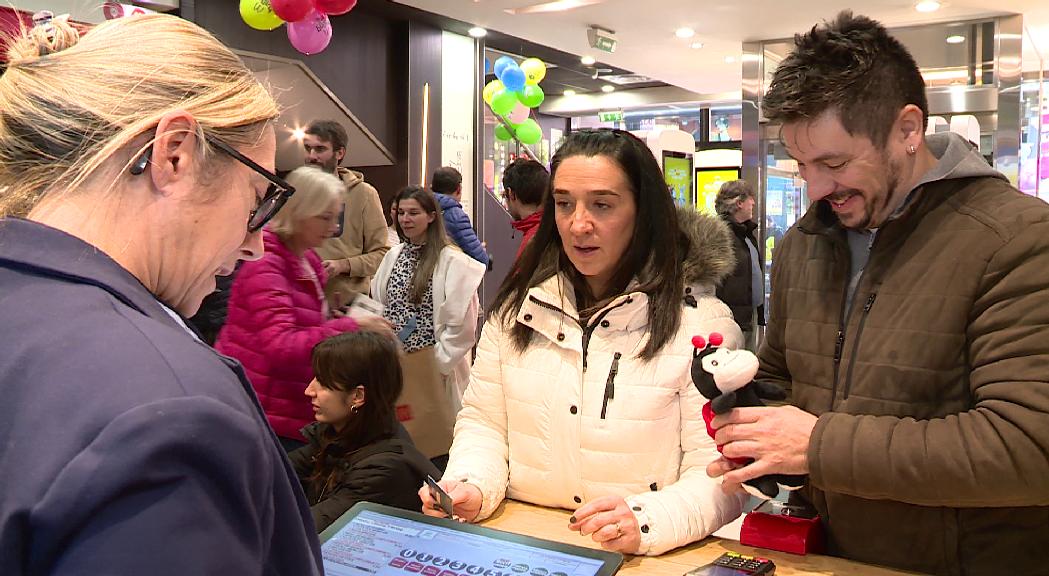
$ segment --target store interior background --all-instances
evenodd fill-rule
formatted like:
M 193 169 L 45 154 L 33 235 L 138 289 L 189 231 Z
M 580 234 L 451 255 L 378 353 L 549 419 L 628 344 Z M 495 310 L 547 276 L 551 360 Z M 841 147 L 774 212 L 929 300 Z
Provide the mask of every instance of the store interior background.
M 715 0 L 701 4 L 688 0 L 656 0 L 645 4 L 626 0 L 361 0 L 350 13 L 332 18 L 333 39 L 325 51 L 307 57 L 292 49 L 282 28 L 267 32 L 250 29 L 240 18 L 236 0 L 153 0 L 133 3 L 193 20 L 239 52 L 263 81 L 269 84 L 285 109 L 278 123 L 278 169 L 285 172 L 302 164 L 301 130 L 313 118 L 335 118 L 350 131 L 349 153 L 344 165 L 361 171 L 386 199 L 408 184 L 425 184 L 435 167 L 452 164 L 464 174 L 464 205 L 494 260 L 482 290 L 482 305 L 489 301 L 509 267 L 518 243 L 503 204 L 500 177 L 503 167 L 518 156 L 531 155 L 546 163 L 565 133 L 574 128 L 603 126 L 627 129 L 655 142 L 661 132 L 684 132 L 692 138 L 692 150 L 678 155 L 654 145 L 656 156 L 678 178 L 682 202 L 706 210 L 721 182 L 741 175 L 758 190 L 757 219 L 765 238 L 768 225 L 784 231 L 804 213 L 808 203 L 796 166 L 778 142 L 778 127 L 760 118 L 760 99 L 776 64 L 790 51 L 792 35 L 849 7 L 884 22 L 913 53 L 927 80 L 933 131 L 952 130 L 966 135 L 1022 191 L 1049 201 L 1049 3 L 1042 0 L 1000 0 L 992 5 L 976 0 L 943 2 L 935 11 L 908 1 L 874 0 L 856 6 L 824 0 L 794 2 Z M 542 86 L 547 99 L 532 113 L 544 133 L 535 146 L 495 140 L 496 119 L 480 99 L 481 87 L 494 77 L 484 67 L 505 54 L 519 60 L 537 56 L 549 65 Z M 45 9 L 90 24 L 104 20 L 101 0 L 9 0 L 0 11 L 0 28 L 9 30 L 33 11 Z M 586 30 L 593 25 L 614 32 L 618 44 L 612 54 L 591 48 Z M 467 34 L 475 25 L 488 31 L 483 38 Z

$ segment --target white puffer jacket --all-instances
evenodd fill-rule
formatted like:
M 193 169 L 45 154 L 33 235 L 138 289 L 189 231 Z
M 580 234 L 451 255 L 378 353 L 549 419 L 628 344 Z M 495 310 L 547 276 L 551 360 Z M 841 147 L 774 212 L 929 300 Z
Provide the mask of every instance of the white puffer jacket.
M 704 470 L 719 454 L 706 431 L 700 410 L 705 401 L 690 381 L 691 336 L 721 332 L 730 346 L 742 346 L 742 335 L 727 306 L 710 294 L 710 282 L 694 285 L 682 306 L 682 324 L 676 336 L 649 362 L 636 358 L 648 338 L 647 294 L 636 292 L 619 296 L 591 318 L 585 330 L 578 323 L 571 286 L 563 276 L 554 276 L 532 289 L 515 319 L 535 330 L 532 342 L 523 354 L 513 347 L 508 330 L 494 317 L 484 326 L 462 410 L 459 414 L 445 478 L 469 481 L 479 487 L 484 497 L 479 519 L 489 516 L 505 496 L 541 505 L 571 509 L 604 495 L 624 496 L 642 528 L 640 554 L 658 554 L 704 537 L 740 515 L 744 498 L 725 495 Z M 727 257 L 715 256 L 714 260 L 731 264 L 731 240 L 724 228 Z M 721 242 L 709 242 L 695 250 L 718 250 Z M 708 269 L 698 279 L 711 280 Z M 722 230 L 713 222 L 711 230 Z

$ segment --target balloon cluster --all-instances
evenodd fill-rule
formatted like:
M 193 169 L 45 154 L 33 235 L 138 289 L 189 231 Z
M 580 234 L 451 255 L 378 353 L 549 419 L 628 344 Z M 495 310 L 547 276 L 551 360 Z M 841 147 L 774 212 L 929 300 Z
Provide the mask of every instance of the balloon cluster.
M 537 107 L 543 102 L 545 95 L 539 84 L 546 76 L 546 66 L 539 58 L 528 58 L 519 64 L 510 56 L 501 56 L 495 63 L 493 69 L 497 79 L 490 82 L 483 88 L 482 97 L 491 109 L 493 113 L 506 119 L 511 129 L 501 124 L 496 126 L 495 135 L 498 140 L 507 141 L 515 136 L 523 144 L 536 144 L 541 140 L 542 132 L 537 122 L 529 117 L 531 109 Z
M 239 9 L 244 22 L 253 28 L 266 31 L 275 29 L 287 22 L 287 37 L 295 49 L 306 55 L 316 54 L 324 50 L 330 43 L 332 32 L 329 16 L 345 14 L 356 6 L 358 0 L 240 0 Z

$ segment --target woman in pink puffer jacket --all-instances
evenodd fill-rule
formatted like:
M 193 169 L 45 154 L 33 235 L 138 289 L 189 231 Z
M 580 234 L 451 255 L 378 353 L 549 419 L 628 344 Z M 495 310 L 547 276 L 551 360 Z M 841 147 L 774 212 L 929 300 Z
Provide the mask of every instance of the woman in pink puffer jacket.
M 243 263 L 232 286 L 226 323 L 218 336 L 216 347 L 221 353 L 234 357 L 243 364 L 272 427 L 288 451 L 305 444 L 300 429 L 315 420 L 311 405 L 303 391 L 314 377 L 311 366 L 311 350 L 321 340 L 340 333 L 367 328 L 390 332 L 388 324 L 378 318 L 348 318 L 328 308 L 323 291 L 326 278 L 320 259 L 313 250 L 336 232 L 341 208 L 341 180 L 314 167 L 303 167 L 292 172 L 286 180 L 297 190 L 264 232 L 265 254 L 260 260 Z

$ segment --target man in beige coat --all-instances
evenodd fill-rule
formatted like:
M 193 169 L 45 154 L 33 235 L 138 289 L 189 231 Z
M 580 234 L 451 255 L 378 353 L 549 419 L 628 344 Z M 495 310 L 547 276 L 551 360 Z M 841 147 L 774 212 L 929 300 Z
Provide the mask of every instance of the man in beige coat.
M 340 309 L 358 293 L 368 294 L 371 280 L 388 249 L 386 224 L 378 194 L 374 187 L 364 181 L 363 174 L 339 166 L 347 152 L 347 132 L 338 122 L 327 120 L 319 120 L 311 123 L 306 130 L 303 141 L 306 163 L 317 166 L 338 176 L 346 184 L 343 196 L 344 208 L 341 234 L 325 242 L 316 252 L 320 255 L 329 278 L 325 290 L 330 305 Z

